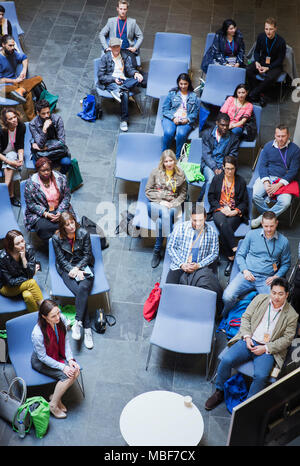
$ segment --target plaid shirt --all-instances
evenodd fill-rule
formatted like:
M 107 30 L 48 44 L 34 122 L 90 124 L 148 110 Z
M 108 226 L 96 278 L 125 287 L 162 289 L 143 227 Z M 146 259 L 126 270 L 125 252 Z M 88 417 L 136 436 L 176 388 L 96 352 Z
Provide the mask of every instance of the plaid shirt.
M 192 227 L 191 221 L 185 221 L 187 222 L 178 223 L 169 237 L 167 248 L 167 251 L 171 259 L 171 264 L 170 269 L 173 270 L 179 269 L 183 263 L 187 263 L 188 259 L 191 254 L 191 248 L 195 231 Z M 197 262 L 201 268 L 209 265 L 217 259 L 219 254 L 219 247 L 218 236 L 214 230 L 210 225 L 205 224 L 204 237 L 201 247 L 199 249 Z

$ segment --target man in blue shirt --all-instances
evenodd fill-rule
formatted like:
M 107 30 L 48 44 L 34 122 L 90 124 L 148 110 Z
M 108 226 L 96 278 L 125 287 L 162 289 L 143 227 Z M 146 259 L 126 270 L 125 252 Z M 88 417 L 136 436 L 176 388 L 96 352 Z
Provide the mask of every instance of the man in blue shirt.
M 243 241 L 236 255 L 236 260 L 240 271 L 230 282 L 224 291 L 223 296 L 223 301 L 224 305 L 223 312 L 223 316 L 226 317 L 227 313 L 236 303 L 241 296 L 246 294 L 251 291 L 255 290 L 259 293 L 269 294 L 270 290 L 270 286 L 275 277 L 284 277 L 290 268 L 291 261 L 290 248 L 288 239 L 277 231 L 278 221 L 275 213 L 271 211 L 266 211 L 262 217 L 262 229 L 249 231 Z
M 1 88 L 1 94 L 4 96 L 8 95 L 12 99 L 24 105 L 24 110 L 29 121 L 30 121 L 35 117 L 35 113 L 31 90 L 36 86 L 42 82 L 42 77 L 36 76 L 32 78 L 26 79 L 26 77 L 28 66 L 28 58 L 24 53 L 20 53 L 15 50 L 15 42 L 12 36 L 7 35 L 2 37 L 2 49 L 0 53 L 0 84 L 7 84 Z

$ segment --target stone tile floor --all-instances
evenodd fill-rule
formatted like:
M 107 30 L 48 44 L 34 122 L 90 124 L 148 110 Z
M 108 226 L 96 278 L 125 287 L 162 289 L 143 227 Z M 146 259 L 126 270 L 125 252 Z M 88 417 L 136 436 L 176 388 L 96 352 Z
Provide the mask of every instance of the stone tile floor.
M 135 396 L 145 391 L 158 389 L 169 390 L 191 396 L 204 417 L 204 435 L 199 445 L 216 446 L 225 445 L 231 417 L 223 404 L 209 414 L 204 408 L 205 401 L 213 389 L 212 383 L 205 381 L 205 357 L 175 354 L 154 348 L 149 368 L 145 372 L 145 364 L 153 322 L 147 323 L 142 316 L 143 304 L 155 282 L 160 280 L 162 265 L 154 270 L 150 266 L 153 239 L 134 239 L 129 252 L 129 238 L 111 236 L 109 248 L 103 252 L 105 268 L 111 291 L 112 311 L 118 322 L 103 335 L 94 334 L 95 347 L 92 352 L 72 341 L 74 353 L 84 369 L 86 396 L 84 400 L 76 386 L 64 396 L 70 415 L 62 422 L 51 417 L 48 433 L 42 440 L 36 439 L 33 431 L 22 441 L 0 418 L 0 445 L 19 446 L 90 445 L 121 446 L 126 445 L 119 430 L 119 418 L 124 405 Z M 91 89 L 93 78 L 93 59 L 100 56 L 99 32 L 109 17 L 115 15 L 115 1 L 103 0 L 15 0 L 18 16 L 25 35 L 24 40 L 25 50 L 28 54 L 31 74 L 42 74 L 49 91 L 59 95 L 57 110 L 65 122 L 67 141 L 73 156 L 78 160 L 85 184 L 73 194 L 73 205 L 79 216 L 85 215 L 98 222 L 97 206 L 101 201 L 111 202 L 115 156 L 119 131 L 118 107 L 116 103 L 108 101 L 103 103 L 103 119 L 89 124 L 76 116 L 80 109 L 80 101 Z M 136 18 L 145 35 L 141 52 L 143 69 L 147 71 L 151 56 L 155 31 L 192 33 L 192 66 L 194 86 L 199 84 L 199 71 L 206 35 L 220 27 L 226 17 L 234 17 L 245 36 L 246 49 L 249 50 L 256 36 L 262 29 L 265 17 L 272 15 L 279 18 L 279 31 L 293 48 L 298 66 L 300 66 L 299 31 L 300 19 L 300 6 L 297 0 L 282 2 L 278 0 L 184 0 L 131 0 L 130 16 Z M 262 145 L 273 137 L 274 127 L 279 121 L 289 123 L 293 135 L 298 107 L 289 97 L 279 106 L 276 99 L 263 110 L 261 140 Z M 138 112 L 135 106 L 131 105 L 129 132 L 153 132 L 158 103 L 146 97 L 144 89 L 140 89 L 143 115 Z M 293 257 L 296 261 L 300 229 L 299 214 L 292 227 L 288 227 L 286 219 L 280 220 L 280 229 L 290 240 Z M 47 279 L 47 252 L 33 235 L 32 240 L 43 266 L 39 281 L 48 293 L 52 286 Z M 251 174 L 252 157 L 246 149 L 240 153 L 240 171 L 248 181 Z M 117 191 L 128 194 L 129 203 L 136 199 L 139 185 L 118 181 Z M 218 275 L 224 287 L 226 283 L 223 274 L 225 263 L 222 257 Z M 7 389 L 2 363 L 0 373 L 0 387 Z M 91 310 L 103 303 L 101 298 L 91 300 Z M 8 364 L 5 372 L 9 380 L 13 377 L 13 367 Z M 219 338 L 216 352 L 226 343 Z M 46 388 L 45 396 L 51 392 Z M 21 219 L 20 226 L 24 230 Z

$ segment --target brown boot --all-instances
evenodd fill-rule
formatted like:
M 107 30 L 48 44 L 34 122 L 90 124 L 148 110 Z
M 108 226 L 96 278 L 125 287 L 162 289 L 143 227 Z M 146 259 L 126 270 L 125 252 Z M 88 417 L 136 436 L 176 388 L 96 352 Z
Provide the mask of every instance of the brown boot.
M 224 398 L 224 391 L 222 391 L 218 389 L 216 389 L 215 393 L 206 401 L 205 405 L 205 409 L 207 410 L 211 410 L 218 406 L 219 404 L 223 402 Z

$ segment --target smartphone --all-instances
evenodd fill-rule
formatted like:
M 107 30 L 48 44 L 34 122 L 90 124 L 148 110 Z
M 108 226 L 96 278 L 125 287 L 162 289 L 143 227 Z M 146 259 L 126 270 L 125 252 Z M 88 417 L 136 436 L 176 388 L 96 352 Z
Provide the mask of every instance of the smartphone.
M 36 264 L 39 265 L 39 271 L 43 271 L 42 270 L 41 262 L 40 261 L 36 261 Z

